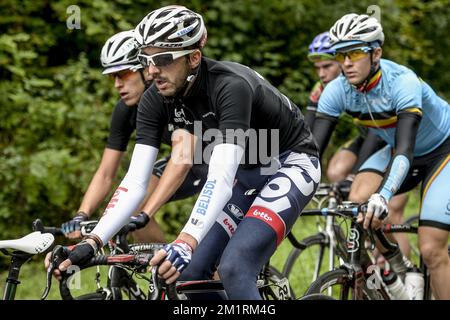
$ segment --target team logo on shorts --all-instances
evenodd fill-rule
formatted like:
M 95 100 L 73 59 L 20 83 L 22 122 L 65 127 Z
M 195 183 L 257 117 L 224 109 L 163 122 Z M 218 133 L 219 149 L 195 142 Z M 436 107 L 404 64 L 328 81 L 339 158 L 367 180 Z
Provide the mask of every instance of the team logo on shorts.
M 233 204 L 229 203 L 227 206 L 228 210 L 237 218 L 241 221 L 244 215 L 242 210 L 237 206 Z

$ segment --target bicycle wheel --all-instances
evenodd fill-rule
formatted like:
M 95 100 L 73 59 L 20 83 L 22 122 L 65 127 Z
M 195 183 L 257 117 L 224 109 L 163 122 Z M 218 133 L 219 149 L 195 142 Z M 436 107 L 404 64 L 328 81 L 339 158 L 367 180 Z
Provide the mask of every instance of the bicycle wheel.
M 410 217 L 403 222 L 403 224 L 412 225 L 413 225 L 417 226 L 418 224 L 419 219 L 419 215 L 414 215 Z
M 306 295 L 299 299 L 300 300 L 337 300 L 332 297 L 327 295 L 321 294 L 308 294 L 310 295 Z
M 68 278 L 64 277 L 60 282 L 59 289 L 62 300 L 110 300 L 111 298 L 111 294 L 108 294 L 108 291 L 102 288 L 99 289 L 95 292 L 88 293 L 77 296 L 73 296 L 73 295 L 69 288 L 68 283 L 70 277 Z
M 269 265 L 263 273 L 263 284 L 259 288 L 263 300 L 295 300 L 295 295 L 291 287 L 287 278 L 273 266 Z
M 300 249 L 296 248 L 292 249 L 284 265 L 282 274 L 288 278 L 292 287 L 296 288 L 297 296 L 303 295 L 311 283 L 322 273 L 328 270 L 328 251 L 329 241 L 325 234 L 321 233 L 317 233 L 304 239 L 299 243 L 304 247 Z M 336 256 L 334 263 L 339 260 Z M 326 261 L 324 262 L 324 257 Z
M 107 293 L 104 291 L 99 291 L 99 292 L 84 294 L 73 299 L 75 300 L 106 300 L 107 298 Z
M 307 290 L 304 296 L 316 294 L 323 294 L 339 300 L 348 300 L 350 296 L 349 294 L 351 290 L 352 283 L 351 278 L 346 270 L 342 269 L 337 269 L 324 273 L 323 275 L 319 276 L 317 280 L 313 282 Z M 328 289 L 331 288 L 331 296 Z
M 366 281 L 359 287 L 361 291 L 357 297 L 355 291 L 354 279 L 355 275 L 351 274 L 345 269 L 336 269 L 325 273 L 318 278 L 315 282 L 313 282 L 304 295 L 320 294 L 327 295 L 335 299 L 344 300 L 381 300 L 390 299 L 385 292 L 385 295 L 380 291 L 376 289 L 368 289 Z

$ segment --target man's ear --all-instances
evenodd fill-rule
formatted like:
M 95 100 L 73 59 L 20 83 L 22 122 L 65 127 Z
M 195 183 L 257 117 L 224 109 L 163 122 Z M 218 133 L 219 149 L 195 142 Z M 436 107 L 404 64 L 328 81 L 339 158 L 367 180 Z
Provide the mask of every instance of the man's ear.
M 189 55 L 189 64 L 192 69 L 193 69 L 197 68 L 200 63 L 202 55 L 201 51 L 199 50 L 197 50 L 195 51 Z
M 373 58 L 374 62 L 379 63 L 382 56 L 382 49 L 381 47 L 377 47 L 377 49 L 376 47 L 374 51 Z

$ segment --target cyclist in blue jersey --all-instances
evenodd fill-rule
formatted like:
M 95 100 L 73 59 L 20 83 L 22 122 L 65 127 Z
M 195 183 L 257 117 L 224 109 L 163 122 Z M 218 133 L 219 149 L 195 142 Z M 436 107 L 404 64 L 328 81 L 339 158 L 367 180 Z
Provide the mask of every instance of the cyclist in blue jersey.
M 330 182 L 339 182 L 345 187 L 350 186 L 361 165 L 374 153 L 386 145 L 384 141 L 373 133 L 368 131 L 366 127 L 358 126 L 360 133 L 356 138 L 349 141 L 345 144 L 332 156 L 328 162 L 326 175 Z M 341 74 L 341 69 L 339 63 L 335 60 L 334 53 L 328 31 L 319 34 L 314 38 L 308 49 L 308 59 L 314 64 L 317 74 L 320 79 L 314 86 L 311 92 L 305 113 L 305 122 L 312 128 L 320 97 L 326 85 Z M 389 222 L 399 224 L 403 222 L 403 214 L 408 199 L 405 193 L 393 197 L 389 204 Z M 410 249 L 408 238 L 406 234 L 398 233 L 393 235 L 389 235 L 390 239 L 393 236 L 398 242 L 403 253 L 408 257 Z M 383 261 L 382 256 L 378 256 L 381 264 Z
M 437 299 L 450 299 L 450 262 L 447 249 L 450 226 L 449 198 L 450 192 L 450 105 L 437 95 L 430 86 L 421 79 L 409 68 L 381 58 L 384 39 L 381 25 L 376 19 L 366 15 L 348 14 L 339 19 L 330 30 L 330 34 L 336 54 L 336 59 L 340 64 L 344 74 L 327 85 L 320 99 L 313 131 L 322 153 L 340 114 L 346 112 L 354 118 L 355 122 L 367 127 L 388 144 L 369 158 L 362 166 L 353 183 L 350 197 L 351 201 L 362 202 L 368 201 L 368 214 L 364 217 L 358 217 L 366 229 L 371 225 L 377 229 L 388 214 L 387 203 L 395 194 L 410 190 L 422 181 L 421 192 L 422 198 L 420 211 L 419 236 L 419 248 L 431 275 L 432 288 Z
M 106 197 L 111 190 L 119 166 L 130 140 L 132 134 L 136 128 L 137 106 L 142 95 L 151 83 L 144 75 L 144 70 L 137 57 L 138 51 L 134 35 L 134 30 L 120 32 L 109 38 L 104 45 L 101 52 L 101 61 L 104 68 L 103 74 L 108 75 L 114 80 L 114 85 L 121 97 L 113 112 L 108 140 L 99 166 L 87 190 L 77 213 L 71 220 L 63 224 L 62 228 L 68 238 L 81 238 L 80 223 L 90 218 Z M 181 165 L 173 166 L 170 156 L 160 159 L 155 163 L 150 181 L 148 185 L 146 198 L 141 206 L 141 210 L 137 210 L 133 221 L 140 229 L 133 232 L 133 237 L 136 242 L 164 242 L 164 235 L 153 216 L 163 204 L 169 201 L 186 198 L 195 194 L 200 191 L 206 179 L 207 165 L 185 166 Z M 174 185 L 169 181 L 157 188 L 167 166 L 171 174 L 175 174 L 186 178 L 178 188 L 174 189 Z M 172 144 L 171 138 L 168 132 L 165 132 L 162 141 L 168 145 Z M 175 142 L 173 148 L 173 157 L 183 156 Z M 154 192 L 155 196 L 150 197 Z
M 153 84 L 144 94 L 139 104 L 137 120 L 137 141 L 129 169 L 118 190 L 114 207 L 109 208 L 89 237 L 73 249 L 68 258 L 58 267 L 64 271 L 69 265 L 80 263 L 91 257 L 127 221 L 145 194 L 145 188 L 159 148 L 163 132 L 166 128 L 173 134 L 181 132 L 191 135 L 185 141 L 186 150 L 194 150 L 197 145 L 203 160 L 209 164 L 208 176 L 187 223 L 177 239 L 156 254 L 150 264 L 160 264 L 159 273 L 169 283 L 175 281 L 181 274 L 188 279 L 211 279 L 216 266 L 229 299 L 261 299 L 256 284 L 257 275 L 292 227 L 300 213 L 313 196 L 320 180 L 320 169 L 317 146 L 303 116 L 297 106 L 252 69 L 238 63 L 212 60 L 202 56 L 202 49 L 206 42 L 207 35 L 202 16 L 182 6 L 167 6 L 149 13 L 134 30 L 141 49 L 140 58 L 153 80 Z

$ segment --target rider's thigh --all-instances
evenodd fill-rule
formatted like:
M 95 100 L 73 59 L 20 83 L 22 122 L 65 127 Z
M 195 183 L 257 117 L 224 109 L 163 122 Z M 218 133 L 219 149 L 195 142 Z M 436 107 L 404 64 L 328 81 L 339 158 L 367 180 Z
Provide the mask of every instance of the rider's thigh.
M 389 222 L 394 223 L 401 223 L 405 208 L 408 201 L 408 195 L 404 193 L 403 194 L 399 194 L 394 196 L 389 202 L 388 204 L 389 212 Z
M 361 172 L 356 175 L 351 187 L 349 198 L 349 200 L 353 202 L 360 203 L 366 202 L 371 195 L 377 191 L 381 184 L 383 177 L 379 173 L 364 171 L 366 172 Z
M 328 163 L 327 174 L 328 179 L 332 182 L 338 182 L 344 180 L 350 173 L 357 160 L 357 156 L 352 152 L 346 149 L 342 149 L 335 153 Z

